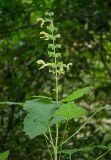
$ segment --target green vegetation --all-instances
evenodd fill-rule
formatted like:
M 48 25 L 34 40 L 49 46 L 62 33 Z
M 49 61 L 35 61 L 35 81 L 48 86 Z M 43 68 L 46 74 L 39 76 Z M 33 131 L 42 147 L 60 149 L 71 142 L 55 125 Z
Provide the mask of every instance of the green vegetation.
M 111 139 L 110 120 L 111 110 L 110 106 L 111 92 L 110 88 L 111 84 L 111 41 L 110 37 L 111 27 L 111 12 L 110 14 L 111 4 L 110 0 L 105 1 L 101 0 L 88 1 L 84 0 L 76 1 L 71 0 L 59 1 L 52 1 L 42 0 L 44 1 L 26 0 L 15 1 L 9 0 L 1 0 L 0 3 L 0 84 L 0 150 L 0 160 L 10 159 L 37 160 L 46 160 L 50 159 L 59 160 L 65 159 L 90 160 L 99 160 L 97 159 L 109 160 L 111 156 Z
M 0 153 L 0 160 L 7 160 L 7 159 L 9 155 L 9 151 L 4 151 L 6 152 Z

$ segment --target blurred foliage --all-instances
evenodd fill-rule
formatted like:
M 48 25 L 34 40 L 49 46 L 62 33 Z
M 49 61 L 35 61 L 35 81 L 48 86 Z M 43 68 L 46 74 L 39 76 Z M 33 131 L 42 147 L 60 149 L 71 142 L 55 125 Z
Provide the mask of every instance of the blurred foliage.
M 39 59 L 47 60 L 47 43 L 46 43 L 39 39 L 40 28 L 36 23 L 36 19 L 43 16 L 46 11 L 54 11 L 55 13 L 54 21 L 61 34 L 61 42 L 63 46 L 62 51 L 63 53 L 62 57 L 66 64 L 72 61 L 73 65 L 69 73 L 62 77 L 60 86 L 61 92 L 61 97 L 63 97 L 71 91 L 84 86 L 92 85 L 94 88 L 92 92 L 86 97 L 80 101 L 78 103 L 88 109 L 90 115 L 93 108 L 111 103 L 111 28 L 111 0 L 68 0 L 61 1 L 51 0 L 0 0 L 0 101 L 8 100 L 9 101 L 23 102 L 31 97 L 31 96 L 38 95 L 42 92 L 46 96 L 53 95 L 52 88 L 53 90 L 53 78 L 49 75 L 47 70 L 40 72 L 35 62 Z M 22 129 L 23 128 L 22 124 L 25 113 L 19 107 L 2 105 L 0 108 L 0 152 L 10 149 L 10 160 L 26 160 L 30 159 L 33 160 L 40 159 L 44 160 L 48 159 L 47 150 L 45 146 L 45 141 L 42 136 L 31 141 L 25 135 Z M 111 140 L 111 121 L 110 117 L 111 113 L 111 109 L 106 109 L 94 117 L 87 126 L 75 137 L 67 145 L 69 149 L 84 147 L 90 144 L 108 144 Z M 72 159 L 83 160 L 94 160 L 97 156 L 101 155 L 104 151 L 100 149 L 95 149 L 93 152 L 74 154 Z M 83 119 L 77 120 L 76 119 L 71 122 L 68 129 L 67 135 L 73 133 L 88 117 L 84 117 Z M 109 152 L 103 159 L 110 159 L 111 153 Z M 68 160 L 68 157 L 62 158 Z

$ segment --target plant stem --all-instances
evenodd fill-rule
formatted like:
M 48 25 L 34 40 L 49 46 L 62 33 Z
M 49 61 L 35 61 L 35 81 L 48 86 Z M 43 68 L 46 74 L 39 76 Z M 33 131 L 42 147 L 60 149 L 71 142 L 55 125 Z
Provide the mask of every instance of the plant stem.
M 100 110 L 98 110 L 91 115 L 93 116 L 90 116 L 86 122 L 75 132 L 73 133 L 75 134 L 73 134 L 62 143 L 62 145 L 66 143 L 74 136 L 87 124 L 89 122 Z M 105 108 L 101 108 L 101 111 L 103 109 Z
M 72 159 L 72 155 L 70 153 L 69 158 L 71 160 Z
M 107 151 L 97 158 L 94 160 L 98 160 L 104 156 L 110 151 L 108 149 Z
M 58 124 L 56 124 L 56 132 L 55 145 L 52 137 L 52 134 L 50 126 L 49 127 L 49 133 L 50 139 L 48 138 L 46 134 L 44 134 L 44 135 L 46 139 L 47 140 L 51 143 L 54 154 L 54 160 L 57 160 L 58 148 L 58 127 L 59 129 Z M 54 56 L 54 60 L 55 68 L 54 66 L 53 70 L 55 81 L 55 88 L 56 98 L 56 102 L 58 102 L 58 80 L 57 65 L 57 61 L 55 48 L 53 48 Z M 51 33 L 53 38 L 52 41 L 54 47 L 55 45 L 54 32 L 52 29 Z M 50 15 L 50 21 L 52 28 L 54 26 L 53 21 Z
M 52 136 L 50 126 L 49 129 L 50 141 L 53 149 L 55 150 L 55 148 Z
M 59 130 L 58 132 L 59 127 L 57 123 L 56 126 L 56 140 L 55 144 L 56 150 L 55 157 L 56 155 L 55 160 L 57 160 L 57 156 L 58 148 L 58 134 Z M 56 84 L 56 102 L 58 102 L 58 79 L 57 70 L 57 66 L 56 69 L 56 76 L 55 74 L 56 78 L 55 76 Z M 57 64 L 56 59 L 56 55 L 55 58 L 55 64 Z
M 45 139 L 48 150 L 51 160 L 53 160 L 51 151 L 50 150 L 48 143 L 48 140 L 44 134 L 45 138 Z
M 55 79 L 55 86 L 56 98 L 56 102 L 58 102 L 58 77 L 57 68 L 57 64 L 56 51 L 54 47 L 53 51 L 55 56 L 54 58 L 55 68 L 55 75 L 54 73 L 55 77 L 54 75 Z M 59 130 L 58 132 L 59 127 L 57 123 L 56 125 L 56 138 L 55 143 L 54 156 L 54 160 L 57 160 L 59 158 L 57 157 L 58 151 L 58 138 Z M 55 47 L 55 40 L 53 37 L 53 42 L 52 42 Z M 54 26 L 52 18 L 51 20 L 52 26 Z M 52 30 L 52 35 L 54 38 L 54 33 Z
M 45 138 L 49 141 L 52 146 L 53 143 L 52 142 L 44 132 L 44 134 Z
M 65 137 L 65 133 L 68 125 L 68 119 L 67 122 L 66 122 L 64 130 L 62 139 L 60 147 L 60 151 L 59 160 L 60 160 L 61 156 L 62 146 L 64 145 L 62 145 Z

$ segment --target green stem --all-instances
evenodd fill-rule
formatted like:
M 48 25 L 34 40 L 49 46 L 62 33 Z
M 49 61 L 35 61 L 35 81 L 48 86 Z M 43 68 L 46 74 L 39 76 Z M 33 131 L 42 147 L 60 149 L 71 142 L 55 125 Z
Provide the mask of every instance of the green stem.
M 50 150 L 48 143 L 48 140 L 44 134 L 45 138 L 45 139 L 48 150 L 51 160 L 53 160 L 51 151 Z
M 55 144 L 54 146 L 54 144 L 51 131 L 49 126 L 49 133 L 51 141 L 52 146 L 54 153 L 54 160 L 57 160 L 57 149 Z
M 69 158 L 71 160 L 72 159 L 72 155 L 70 153 Z
M 65 137 L 65 133 L 68 125 L 68 120 L 67 120 L 63 134 L 62 140 L 62 144 L 63 142 Z
M 54 59 L 55 67 L 55 83 L 56 97 L 56 102 L 58 102 L 58 79 L 57 66 L 57 61 L 55 48 L 54 47 L 54 51 L 53 49 L 55 55 Z M 59 127 L 57 123 L 56 126 L 56 135 L 55 148 L 56 148 L 55 153 L 55 160 L 57 160 L 58 156 L 57 158 L 58 150 L 58 136 L 59 130 L 58 132 Z M 53 45 L 55 46 L 55 41 L 53 38 Z M 52 19 L 51 23 L 52 21 L 52 26 L 54 26 L 53 21 Z M 52 36 L 54 36 L 54 34 L 52 31 Z
M 57 123 L 56 125 L 56 142 L 55 143 L 56 151 L 55 155 L 56 153 L 55 157 L 56 155 L 55 160 L 57 160 L 57 156 L 58 148 L 58 138 L 59 130 L 58 132 L 59 127 Z M 58 79 L 57 70 L 57 66 L 56 69 L 56 78 L 55 76 L 56 82 L 56 102 L 58 102 Z M 57 63 L 56 60 L 56 56 L 55 59 L 55 65 Z
M 73 134 L 63 142 L 63 144 L 67 143 L 70 139 L 78 133 L 89 121 L 97 114 L 100 110 L 97 110 L 97 111 L 93 113 L 93 115 L 89 117 L 87 121 L 75 132 L 73 133 L 75 134 Z M 101 110 L 104 109 L 105 108 L 101 108 Z
M 44 133 L 45 138 L 49 141 L 51 145 L 53 144 L 46 134 Z
M 51 130 L 49 126 L 49 131 L 50 141 L 53 149 L 55 150 L 55 148 L 53 140 Z
M 60 146 L 60 151 L 59 160 L 60 160 L 61 156 L 61 154 L 63 143 L 65 137 L 65 133 L 68 125 L 68 119 L 67 122 L 66 122 L 63 134 L 62 140 Z
M 97 158 L 94 160 L 98 160 L 104 156 L 110 151 L 108 149 L 107 151 Z

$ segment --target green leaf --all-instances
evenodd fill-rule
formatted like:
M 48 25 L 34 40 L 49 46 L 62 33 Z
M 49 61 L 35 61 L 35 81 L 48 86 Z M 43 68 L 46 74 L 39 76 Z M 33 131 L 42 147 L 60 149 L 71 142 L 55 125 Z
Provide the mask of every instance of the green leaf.
M 56 46 L 55 44 L 56 48 L 61 48 L 63 46 L 60 44 L 56 44 Z
M 70 149 L 68 150 L 62 150 L 61 153 L 71 155 L 81 150 L 77 149 Z
M 104 145 L 99 145 L 95 146 L 92 145 L 88 146 L 87 146 L 83 148 L 77 148 L 66 150 L 62 150 L 62 153 L 71 155 L 77 152 L 86 152 L 91 151 L 95 148 L 106 149 L 108 149 L 108 147 Z
M 11 102 L 7 101 L 8 102 L 0 102 L 0 104 L 7 105 L 18 105 L 23 106 L 24 103 Z
M 49 58 L 50 57 L 55 57 L 55 53 L 50 51 L 48 51 Z
M 55 117 L 51 120 L 50 125 L 58 124 L 59 123 L 63 123 L 67 121 L 63 118 L 65 117 L 56 116 L 58 117 Z
M 31 138 L 33 138 L 47 131 L 47 129 L 49 125 L 49 121 L 51 118 L 54 112 L 58 107 L 59 104 L 54 102 L 44 101 L 39 100 L 35 99 L 37 100 L 30 100 L 25 102 L 24 106 L 24 110 L 28 111 L 27 112 L 27 114 L 24 120 L 24 130 L 26 134 L 27 135 Z
M 60 54 L 59 52 L 55 54 L 56 59 L 57 58 L 61 57 L 61 52 Z
M 54 25 L 50 24 L 50 25 L 46 27 L 49 32 L 51 33 L 55 31 L 57 31 L 57 29 Z M 51 20 L 49 19 L 48 19 L 49 22 Z M 46 20 L 46 21 L 47 21 L 47 20 Z
M 55 111 L 54 115 L 55 117 L 58 116 L 62 117 L 67 120 L 74 118 L 78 118 L 85 114 L 86 112 L 86 110 L 80 107 L 76 106 L 73 102 L 70 102 L 66 104 L 62 104 L 62 105 L 59 109 Z
M 111 142 L 108 146 L 108 149 L 111 150 Z
M 104 145 L 98 145 L 94 147 L 102 149 L 108 149 L 108 147 Z
M 92 151 L 93 150 L 93 146 L 89 146 L 87 147 L 82 148 L 76 149 L 78 148 L 73 149 L 63 150 L 60 152 L 66 154 L 71 155 L 77 152 L 85 152 Z
M 0 160 L 7 160 L 9 155 L 9 151 L 8 150 L 2 153 L 0 153 Z
M 54 44 L 48 44 L 48 48 L 52 49 L 52 50 L 56 48 Z
M 54 14 L 54 12 L 46 12 L 45 15 L 48 16 L 53 16 Z
M 105 144 L 109 142 L 110 140 L 111 142 L 111 130 L 105 134 L 103 139 L 103 143 L 105 143 Z
M 59 44 L 53 45 L 55 44 L 48 44 L 48 48 L 52 49 L 53 50 L 54 49 L 61 48 L 61 45 Z
M 81 97 L 86 93 L 89 91 L 90 87 L 86 87 L 84 88 L 76 90 L 78 91 L 73 91 L 73 93 L 69 95 L 61 101 L 65 102 L 69 102 L 72 101 Z

